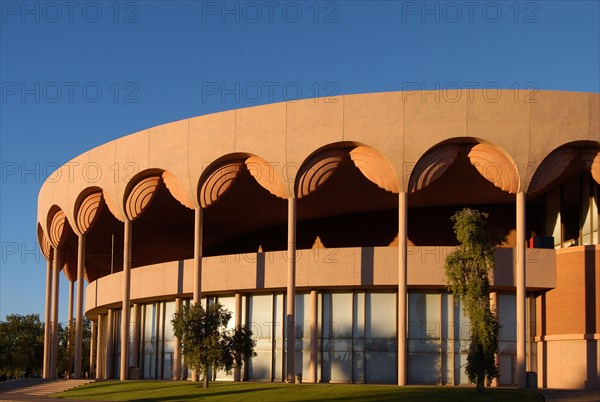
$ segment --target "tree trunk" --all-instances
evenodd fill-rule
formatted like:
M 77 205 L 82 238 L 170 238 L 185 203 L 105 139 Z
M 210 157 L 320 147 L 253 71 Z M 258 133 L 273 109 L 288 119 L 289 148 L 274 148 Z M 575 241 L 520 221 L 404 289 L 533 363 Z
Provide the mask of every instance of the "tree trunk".
M 207 364 L 204 368 L 204 375 L 203 388 L 208 388 L 209 386 L 209 367 Z
M 476 389 L 478 394 L 483 394 L 484 392 L 484 381 L 479 381 L 476 385 Z

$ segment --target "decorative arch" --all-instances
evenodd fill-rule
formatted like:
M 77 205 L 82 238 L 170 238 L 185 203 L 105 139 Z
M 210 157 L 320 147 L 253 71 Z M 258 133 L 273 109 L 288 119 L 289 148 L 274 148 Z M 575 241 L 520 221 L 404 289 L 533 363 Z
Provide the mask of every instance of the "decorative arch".
M 541 191 L 557 179 L 574 163 L 581 164 L 584 168 L 588 170 L 595 181 L 600 184 L 600 146 L 594 142 L 584 142 L 582 143 L 572 143 L 566 144 L 550 152 L 542 161 L 534 173 L 528 187 L 527 193 L 535 193 Z
M 426 187 L 442 176 L 451 164 L 455 161 L 463 146 L 456 144 L 450 143 L 436 146 L 424 154 L 419 160 L 413 169 L 410 176 L 408 188 L 408 192 L 411 193 L 418 191 Z
M 477 169 L 481 176 L 498 188 L 511 194 L 516 194 L 519 190 L 520 181 L 517 166 L 509 155 L 497 146 L 475 138 L 455 138 L 443 142 L 428 150 L 419 160 L 413 169 L 409 181 L 408 192 L 412 193 L 420 190 L 428 186 L 441 177 L 455 161 L 461 152 L 468 151 L 467 155 L 471 164 Z
M 77 269 L 77 255 L 71 253 L 64 256 L 62 269 L 66 277 L 70 282 L 74 282 L 78 280 Z
M 472 148 L 468 155 L 471 163 L 484 178 L 502 190 L 511 194 L 515 194 L 519 191 L 520 185 L 519 175 L 517 167 L 513 160 L 502 150 L 497 146 L 487 143 L 479 143 Z
M 50 209 L 47 222 L 48 228 L 49 238 L 50 242 L 53 246 L 58 248 L 66 239 L 68 230 L 67 231 L 68 222 L 64 211 L 54 204 Z
M 206 208 L 213 204 L 227 192 L 239 176 L 243 169 L 247 169 L 250 174 L 256 181 L 259 185 L 268 191 L 273 195 L 280 198 L 287 198 L 284 187 L 281 181 L 274 171 L 273 166 L 258 156 L 248 154 L 238 153 L 224 156 L 211 164 L 205 171 L 200 179 L 199 184 L 198 196 L 201 208 Z
M 344 156 L 348 153 L 346 149 L 335 148 L 320 152 L 308 158 L 299 170 L 296 188 L 295 192 L 297 197 L 301 198 L 306 196 L 313 192 L 327 181 L 339 166 Z
M 190 209 L 194 209 L 195 207 L 194 203 L 189 197 L 187 191 L 179 179 L 178 179 L 171 173 L 165 170 L 162 174 L 162 179 L 172 196 L 184 206 Z
M 600 147 L 591 147 L 589 148 L 585 148 L 581 150 L 581 158 L 584 164 L 589 171 L 596 183 L 600 184 Z
M 205 176 L 201 179 L 199 187 L 199 198 L 201 207 L 206 208 L 213 204 L 227 192 L 237 178 L 244 165 L 243 160 L 231 160 L 220 163 L 208 168 Z
M 135 179 L 130 182 L 131 184 L 129 191 L 126 192 L 127 195 L 124 204 L 124 208 L 127 219 L 133 221 L 137 219 L 147 208 L 155 196 L 162 181 L 162 171 L 147 171 L 138 175 L 139 179 Z
M 46 260 L 50 260 L 50 258 L 51 250 L 52 246 L 48 238 L 44 232 L 42 227 L 38 222 L 37 229 L 38 241 L 40 248 L 41 251 L 43 255 Z
M 85 190 L 79 195 L 75 205 L 75 212 L 76 228 L 80 234 L 86 234 L 96 221 L 103 206 L 103 194 L 101 189 L 97 187 L 93 187 Z
M 348 156 L 360 172 L 370 181 L 382 189 L 392 193 L 399 193 L 399 187 L 397 177 L 392 166 L 389 161 L 373 148 L 361 144 L 350 142 L 343 142 L 328 145 L 312 153 L 304 162 L 300 168 L 297 176 L 295 192 L 298 198 L 304 197 L 313 192 L 327 181 L 336 170 L 344 158 Z
M 249 172 L 259 184 L 273 195 L 283 199 L 287 198 L 285 187 L 280 179 L 279 175 L 275 174 L 274 166 L 265 161 L 264 159 L 254 155 L 250 155 L 245 161 L 245 165 Z
M 399 193 L 399 186 L 397 177 L 392 166 L 388 160 L 383 157 L 380 153 L 369 147 L 360 145 L 350 151 L 350 156 L 355 165 L 367 179 L 374 183 L 379 187 L 386 191 L 393 193 Z

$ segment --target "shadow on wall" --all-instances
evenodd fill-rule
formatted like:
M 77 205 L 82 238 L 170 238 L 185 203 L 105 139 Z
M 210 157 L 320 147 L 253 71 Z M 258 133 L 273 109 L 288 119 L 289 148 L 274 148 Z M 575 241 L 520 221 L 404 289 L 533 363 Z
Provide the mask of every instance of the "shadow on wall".
M 585 246 L 584 264 L 585 274 L 585 297 L 586 315 L 585 322 L 586 334 L 592 335 L 600 332 L 599 324 L 597 320 L 599 306 L 598 297 L 598 270 L 596 258 L 597 253 L 594 246 Z M 594 339 L 588 339 L 586 343 L 587 373 L 587 377 L 585 383 L 585 388 L 597 390 L 600 389 L 600 370 L 599 363 L 600 357 L 598 353 L 600 340 Z

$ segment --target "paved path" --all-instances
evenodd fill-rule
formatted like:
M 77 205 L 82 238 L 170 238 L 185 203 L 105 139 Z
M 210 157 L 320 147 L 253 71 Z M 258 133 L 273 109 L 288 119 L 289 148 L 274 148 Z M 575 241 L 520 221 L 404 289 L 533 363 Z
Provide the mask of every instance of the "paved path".
M 77 387 L 95 381 L 93 380 L 55 380 L 29 379 L 18 379 L 20 380 L 9 381 L 0 383 L 0 401 L 37 401 L 57 401 L 56 399 L 49 399 L 49 395 Z M 61 399 L 59 401 L 69 401 L 66 399 Z
M 600 402 L 600 391 L 578 391 L 570 390 L 548 389 L 541 389 L 537 390 L 544 396 L 546 402 Z

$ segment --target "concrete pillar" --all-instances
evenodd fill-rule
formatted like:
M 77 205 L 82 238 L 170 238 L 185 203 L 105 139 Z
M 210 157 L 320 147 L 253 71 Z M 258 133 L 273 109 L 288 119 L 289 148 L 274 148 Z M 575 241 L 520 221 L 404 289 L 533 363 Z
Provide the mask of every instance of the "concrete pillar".
M 46 285 L 45 313 L 44 336 L 44 344 L 43 367 L 43 378 L 45 379 L 49 378 L 50 374 L 49 366 L 50 368 L 51 332 L 51 320 L 52 322 L 51 314 L 52 292 L 52 253 L 50 253 L 47 262 Z
M 296 257 L 296 199 L 291 197 L 288 201 L 288 237 L 287 260 L 287 289 L 286 310 L 287 350 L 287 369 L 286 382 L 290 383 L 294 383 L 295 365 L 294 359 L 295 355 L 295 283 Z
M 203 211 L 200 207 L 195 209 L 194 243 L 194 277 L 193 298 L 192 302 L 195 304 L 200 304 L 201 300 L 201 291 L 202 269 L 203 247 Z M 192 376 L 192 381 L 199 381 L 199 375 L 197 371 L 193 369 Z
M 82 347 L 83 325 L 83 294 L 85 255 L 85 235 L 78 235 L 78 252 L 77 275 L 77 290 L 76 313 L 76 323 L 74 369 L 74 378 L 82 378 Z M 90 360 L 90 367 L 92 364 L 92 360 Z
M 516 332 L 517 336 L 517 368 L 516 372 L 517 388 L 526 388 L 526 294 L 526 197 L 524 192 L 518 192 L 516 196 L 516 269 L 516 312 L 517 328 Z
M 451 346 L 448 348 L 449 352 L 448 365 L 452 372 L 451 383 L 450 385 L 455 385 L 460 382 L 460 376 L 457 382 L 455 366 L 455 354 L 460 352 L 460 345 L 457 351 L 456 349 L 455 334 L 458 326 L 460 334 L 460 325 L 457 326 L 455 314 L 455 306 L 454 297 L 451 293 L 448 296 L 449 315 L 449 320 L 452 324 L 452 326 L 448 328 L 448 332 L 449 342 Z
M 310 352 L 309 375 L 308 381 L 315 384 L 317 381 L 318 353 L 318 296 L 316 290 L 311 290 L 310 295 L 309 315 L 310 325 Z
M 104 368 L 105 379 L 110 379 L 114 378 L 114 368 L 115 364 L 114 355 L 114 313 L 113 309 L 108 309 L 106 320 L 106 354 Z
M 131 270 L 132 235 L 132 221 L 126 220 L 124 227 L 124 253 L 122 279 L 122 304 L 121 327 L 121 344 L 120 367 L 120 380 L 128 380 L 129 356 L 129 344 L 130 322 L 130 292 Z
M 54 248 L 53 269 L 53 277 L 52 282 L 53 286 L 52 299 L 52 320 L 50 356 L 50 367 L 49 378 L 53 379 L 57 379 L 57 360 L 58 338 L 58 320 L 59 284 L 59 275 L 60 271 L 59 262 L 59 253 L 58 248 Z
M 173 380 L 181 380 L 181 347 L 179 338 L 176 336 L 174 336 L 174 346 L 173 369 Z M 175 299 L 175 313 L 179 314 L 181 311 L 182 301 L 179 297 Z
M 96 378 L 99 379 L 105 378 L 104 360 L 106 355 L 104 347 L 106 330 L 105 327 L 105 320 L 103 315 L 98 315 L 97 319 L 96 344 L 96 371 L 95 369 Z
M 236 329 L 242 328 L 242 295 L 239 293 L 235 293 L 235 325 Z M 234 369 L 234 381 L 241 382 L 241 366 L 236 366 Z
M 91 378 L 96 378 L 95 359 L 96 353 L 96 349 L 97 325 L 93 320 L 90 324 L 91 335 L 90 340 L 90 354 L 89 359 L 90 365 L 89 370 L 89 374 L 88 378 L 93 379 Z
M 194 276 L 193 299 L 193 303 L 199 304 L 201 299 L 202 264 L 203 252 L 203 210 L 200 208 L 195 208 L 195 215 L 194 238 Z
M 131 344 L 132 352 L 132 366 L 139 367 L 139 361 L 140 339 L 140 307 L 139 303 L 134 303 L 133 306 L 132 329 L 132 346 Z M 170 325 L 169 321 L 164 325 Z
M 67 375 L 70 379 L 71 373 L 71 365 L 73 362 L 74 355 L 73 352 L 73 341 L 72 343 L 74 333 L 73 322 L 74 298 L 74 281 L 69 281 L 69 290 L 68 313 L 67 338 L 67 357 L 69 361 L 69 366 L 67 370 Z
M 407 384 L 407 347 L 406 343 L 407 307 L 407 240 L 408 242 L 407 231 L 408 197 L 406 192 L 400 192 L 399 197 L 399 231 L 398 235 L 399 249 L 398 293 L 398 385 L 403 386 Z

